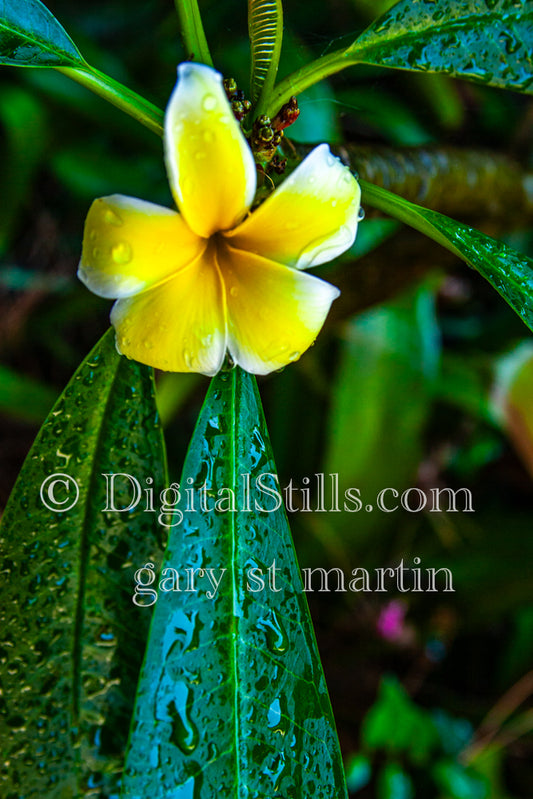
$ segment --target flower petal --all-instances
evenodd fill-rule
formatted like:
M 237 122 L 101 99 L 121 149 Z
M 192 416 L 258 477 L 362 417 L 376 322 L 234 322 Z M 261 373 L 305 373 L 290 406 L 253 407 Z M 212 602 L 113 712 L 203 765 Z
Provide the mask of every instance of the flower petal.
M 169 209 L 133 198 L 120 195 L 113 195 L 94 201 L 89 211 L 85 225 L 82 254 L 78 274 L 83 283 L 97 295 L 108 298 L 126 297 L 135 294 L 164 279 L 197 257 L 206 247 L 205 241 L 192 232 L 178 213 Z
M 351 246 L 355 238 L 358 223 L 360 203 L 360 188 L 350 171 L 330 151 L 328 145 L 322 144 L 315 148 L 286 180 L 235 230 L 225 234 L 233 247 L 257 253 L 273 260 L 302 270 L 332 260 Z
M 223 87 L 221 74 L 206 65 L 186 63 L 178 66 L 178 81 L 167 107 L 165 119 L 165 154 L 170 183 L 177 205 L 190 227 L 200 236 L 208 237 L 214 232 L 231 228 L 243 218 L 252 203 L 256 187 L 256 168 L 251 150 L 233 113 Z
M 121 354 L 162 370 L 180 372 L 197 372 L 212 376 L 219 371 L 225 357 L 226 345 L 226 328 L 224 308 L 224 289 L 214 256 L 214 248 L 210 246 L 202 256 L 167 281 L 133 297 L 118 300 L 112 308 L 111 321 L 117 333 L 117 348 Z
M 315 277 L 281 265 L 256 255 L 220 246 L 218 252 L 219 263 L 226 288 L 228 337 L 228 348 L 234 361 L 250 373 L 265 374 L 280 368 L 297 359 L 314 341 L 324 322 L 332 302 L 340 293 L 337 288 Z

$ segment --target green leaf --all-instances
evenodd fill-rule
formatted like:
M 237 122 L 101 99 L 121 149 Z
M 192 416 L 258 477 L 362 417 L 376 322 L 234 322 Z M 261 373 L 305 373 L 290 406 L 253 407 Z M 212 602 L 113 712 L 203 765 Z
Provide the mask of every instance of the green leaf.
M 31 422 L 40 422 L 44 419 L 51 408 L 56 397 L 56 392 L 45 384 L 19 374 L 5 367 L 0 364 L 0 411 L 8 414 L 12 417 Z
M 175 5 L 180 19 L 181 31 L 187 58 L 207 65 L 212 66 L 213 62 L 210 53 L 205 34 L 197 0 L 175 0 Z
M 39 0 L 25 0 L 24 4 L 17 0 L 2 0 L 0 16 L 0 64 L 23 67 L 55 67 L 72 79 L 94 92 L 139 121 L 158 135 L 162 135 L 163 129 L 162 125 L 163 115 L 161 111 L 148 101 L 131 90 L 86 63 L 76 46 L 56 19 Z
M 254 377 L 238 369 L 220 374 L 213 379 L 190 446 L 181 482 L 182 498 L 169 541 L 160 579 L 152 584 L 159 592 L 140 682 L 125 771 L 123 798 L 210 799 L 214 796 L 346 798 L 346 788 L 332 713 L 285 512 L 275 508 L 279 495 L 274 463 Z M 197 569 L 194 586 L 187 588 L 187 570 Z M 216 592 L 206 572 L 221 582 Z M 249 506 L 245 486 L 249 478 L 250 488 Z M 218 496 L 218 512 L 213 508 Z
M 480 273 L 503 297 L 531 330 L 533 330 L 533 260 L 505 244 L 490 237 L 471 227 L 458 222 L 442 214 L 409 202 L 386 190 L 360 180 L 362 191 L 362 201 L 385 212 L 425 234 L 452 252 Z
M 351 487 L 358 486 L 362 507 L 358 512 L 339 514 L 345 542 L 356 541 L 359 549 L 363 542 L 371 542 L 371 557 L 379 559 L 378 542 L 371 536 L 377 527 L 384 524 L 383 514 L 376 512 L 376 498 L 385 486 L 401 491 L 413 484 L 423 449 L 423 437 L 432 402 L 432 390 L 439 368 L 440 348 L 435 316 L 435 278 L 431 279 L 390 302 L 356 316 L 345 326 L 328 422 L 327 448 L 323 470 L 327 474 L 338 474 L 341 495 Z M 374 512 L 366 512 L 371 506 Z
M 275 83 L 281 51 L 283 32 L 283 13 L 281 0 L 248 0 L 248 26 L 251 49 L 252 62 L 251 71 L 251 93 L 253 104 L 259 104 L 258 114 L 262 113 L 260 108 L 266 103 Z
M 297 94 L 317 82 L 351 65 L 368 64 L 399 69 L 442 73 L 499 87 L 529 93 L 533 92 L 533 64 L 530 45 L 533 33 L 533 0 L 424 0 L 414 3 L 410 0 L 401 0 L 371 25 L 348 48 L 339 50 L 317 59 L 286 78 L 276 88 L 271 103 L 272 108 L 281 106 L 291 94 Z
M 114 333 L 110 330 L 83 362 L 46 420 L 23 467 L 4 514 L 0 534 L 2 560 L 1 649 L 3 699 L 0 708 L 0 738 L 3 742 L 5 761 L 0 773 L 1 796 L 45 796 L 50 799 L 85 795 L 88 786 L 99 786 L 105 794 L 116 792 L 149 617 L 132 605 L 133 573 L 136 566 L 160 555 L 159 528 L 153 514 L 146 513 L 142 502 L 129 513 L 106 512 L 106 474 L 121 472 L 135 476 L 143 486 L 146 477 L 152 477 L 155 486 L 165 485 L 163 444 L 155 409 L 150 369 L 120 357 L 115 350 Z M 46 508 L 40 495 L 43 481 L 56 474 L 68 474 L 79 485 L 79 499 L 70 509 L 56 512 Z M 76 494 L 73 480 L 52 487 L 53 501 L 72 503 Z M 131 501 L 130 481 L 124 479 L 115 492 L 115 507 L 124 508 Z
M 81 66 L 85 63 L 78 49 L 64 29 L 46 7 L 38 0 L 26 0 L 22 3 L 18 0 L 4 0 L 1 5 L 0 16 L 0 64 L 16 66 Z

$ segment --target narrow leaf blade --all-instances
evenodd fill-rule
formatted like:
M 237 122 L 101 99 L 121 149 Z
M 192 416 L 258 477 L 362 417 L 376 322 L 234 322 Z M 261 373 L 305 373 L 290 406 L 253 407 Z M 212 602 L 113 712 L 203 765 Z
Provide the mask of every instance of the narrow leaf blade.
M 251 81 L 251 89 L 252 100 L 255 105 L 261 96 L 268 96 L 274 84 L 279 62 L 283 32 L 283 14 L 281 0 L 249 0 L 248 7 L 248 24 L 252 58 Z
M 181 511 L 170 537 L 158 585 L 159 593 L 140 681 L 126 767 L 122 799 L 177 799 L 210 799 L 214 796 L 347 798 L 333 718 L 285 513 L 274 509 L 277 486 L 272 455 L 254 378 L 240 370 L 217 375 L 213 380 L 186 459 L 181 485 L 194 492 L 195 510 L 186 510 L 193 500 L 182 496 Z M 204 569 L 196 575 L 193 590 L 187 590 L 186 569 Z M 209 568 L 220 582 L 216 595 L 206 595 L 213 587 L 206 575 Z M 249 478 L 251 487 L 248 499 L 245 486 Z M 213 508 L 218 495 L 218 512 Z
M 386 190 L 360 180 L 363 202 L 379 209 L 418 230 L 436 241 L 451 251 L 482 275 L 498 292 L 521 318 L 528 327 L 533 331 L 533 260 L 500 241 L 494 239 L 471 227 L 458 222 L 442 214 L 409 202 Z
M 155 484 L 165 485 L 163 444 L 156 415 L 150 370 L 118 356 L 111 330 L 83 362 L 46 420 L 25 463 L 5 511 L 0 532 L 0 547 L 3 554 L 2 599 L 0 614 L 3 701 L 0 707 L 0 736 L 6 758 L 0 770 L 1 796 L 45 796 L 51 799 L 85 795 L 88 787 L 97 784 L 106 795 L 116 793 L 144 641 L 147 635 L 148 615 L 138 618 L 131 600 L 134 564 L 157 557 L 161 550 L 154 518 L 139 505 L 128 513 L 106 512 L 106 474 L 119 471 L 142 479 L 147 469 Z M 79 499 L 68 511 L 56 512 L 46 507 L 39 493 L 49 475 L 69 475 L 79 486 Z M 51 487 L 52 497 L 70 504 L 77 494 L 71 479 L 68 492 L 64 482 Z M 126 507 L 131 498 L 131 483 L 125 479 L 113 497 L 117 508 Z M 45 489 L 43 496 L 53 505 Z
M 0 64 L 16 66 L 81 66 L 85 63 L 78 49 L 64 29 L 49 10 L 38 0 L 26 0 L 22 3 L 17 0 L 3 0 L 0 6 Z

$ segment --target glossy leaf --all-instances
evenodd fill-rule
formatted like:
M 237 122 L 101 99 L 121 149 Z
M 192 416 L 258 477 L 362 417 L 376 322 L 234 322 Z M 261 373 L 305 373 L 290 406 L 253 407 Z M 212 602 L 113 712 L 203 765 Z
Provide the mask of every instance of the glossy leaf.
M 452 252 L 480 273 L 500 294 L 522 319 L 529 328 L 533 331 L 533 260 L 500 241 L 494 239 L 471 227 L 458 222 L 442 214 L 409 202 L 386 190 L 360 180 L 362 191 L 362 202 L 379 209 L 425 234 Z
M 122 799 L 210 799 L 214 797 L 279 797 L 339 799 L 347 796 L 333 718 L 284 509 L 274 509 L 278 498 L 274 463 L 254 377 L 238 369 L 214 377 L 189 449 L 181 482 L 183 519 L 178 515 L 169 539 L 165 561 L 153 586 L 159 591 L 138 691 L 125 774 Z M 187 569 L 197 569 L 194 586 L 187 587 Z M 207 569 L 220 584 L 215 593 Z M 183 496 L 186 485 L 194 498 Z M 250 479 L 249 505 L 245 486 Z
M 26 0 L 22 3 L 17 0 L 3 0 L 0 6 L 0 64 L 19 66 L 81 66 L 85 63 L 78 49 L 64 29 L 40 0 Z
M 283 13 L 281 0 L 248 0 L 248 25 L 252 57 L 251 76 L 251 94 L 253 103 L 257 104 L 260 99 L 267 100 L 275 82 L 280 57 L 283 32 Z
M 165 485 L 163 444 L 154 404 L 150 370 L 118 356 L 111 330 L 83 362 L 46 420 L 25 463 L 3 516 L 0 537 L 2 554 L 2 604 L 0 608 L 2 680 L 3 698 L 0 707 L 0 733 L 5 761 L 0 771 L 0 795 L 53 798 L 84 795 L 97 785 L 107 796 L 116 790 L 149 618 L 148 612 L 139 613 L 132 602 L 134 568 L 160 553 L 159 530 L 154 514 L 144 512 L 142 502 L 129 513 L 106 512 L 106 473 L 121 472 L 135 476 L 144 487 L 146 477 L 153 477 L 155 487 Z M 47 509 L 41 497 L 42 482 L 54 474 L 70 475 L 79 485 L 78 503 L 60 513 Z M 52 490 L 53 503 L 65 502 L 64 508 L 75 499 L 75 484 L 62 476 Z M 115 491 L 115 508 L 125 508 L 132 499 L 130 482 L 124 478 Z
M 499 87 L 529 93 L 533 93 L 533 63 L 530 44 L 533 36 L 533 0 L 430 0 L 421 0 L 415 3 L 410 0 L 401 0 L 366 29 L 348 48 L 339 50 L 317 59 L 286 78 L 278 85 L 272 99 L 270 108 L 280 107 L 291 94 L 297 94 L 319 81 L 349 66 L 357 64 L 370 64 L 398 69 L 442 73 Z

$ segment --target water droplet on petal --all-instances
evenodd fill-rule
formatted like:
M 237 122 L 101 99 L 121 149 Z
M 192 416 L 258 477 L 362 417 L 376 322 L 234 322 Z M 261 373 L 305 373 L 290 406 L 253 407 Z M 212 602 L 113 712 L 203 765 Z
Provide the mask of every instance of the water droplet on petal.
M 292 362 L 293 362 L 299 359 L 301 355 L 302 354 L 298 351 L 293 351 L 289 356 L 289 361 Z
M 238 296 L 239 290 L 238 292 L 238 287 L 234 286 L 233 285 L 230 289 L 230 294 L 233 298 L 234 297 Z
M 365 217 L 365 210 L 364 208 L 360 208 L 358 213 L 357 218 L 359 221 L 360 222 L 362 222 Z
M 93 247 L 92 254 L 95 259 L 96 259 L 100 258 L 101 254 L 101 249 L 97 247 L 95 247 L 94 249 Z
M 202 103 L 202 108 L 206 111 L 211 111 L 215 109 L 217 105 L 217 102 L 215 96 L 210 94 L 204 96 Z
M 126 264 L 130 262 L 132 258 L 132 253 L 131 246 L 126 242 L 120 242 L 113 246 L 111 251 L 113 260 L 116 264 L 121 265 Z
M 123 225 L 123 221 L 121 217 L 113 209 L 107 208 L 104 214 L 104 221 L 108 224 L 118 227 Z

